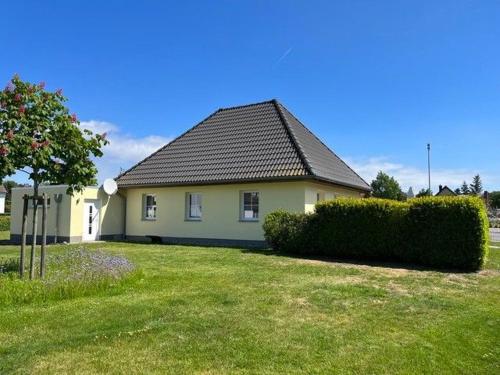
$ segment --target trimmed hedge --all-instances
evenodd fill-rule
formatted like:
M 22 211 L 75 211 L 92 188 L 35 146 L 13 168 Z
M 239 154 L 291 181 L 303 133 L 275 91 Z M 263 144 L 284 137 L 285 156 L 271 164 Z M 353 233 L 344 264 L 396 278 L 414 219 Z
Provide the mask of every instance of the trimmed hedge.
M 375 199 L 340 199 L 321 203 L 316 206 L 315 223 L 315 248 L 323 255 L 333 255 L 341 257 L 387 260 L 394 259 L 396 250 L 402 240 L 400 224 L 407 210 L 407 206 L 403 203 L 393 200 Z
M 0 231 L 9 231 L 10 229 L 10 216 L 8 215 L 0 215 Z
M 469 270 L 476 270 L 481 268 L 485 263 L 488 253 L 488 240 L 489 230 L 486 209 L 482 200 L 476 197 L 455 197 L 441 198 L 435 197 L 410 200 L 409 211 L 405 218 L 405 254 L 401 254 L 409 261 L 437 267 L 454 268 Z
M 318 203 L 314 214 L 296 214 L 279 211 L 270 214 L 265 218 L 264 229 L 266 241 L 277 251 L 294 254 L 327 256 L 356 259 L 389 260 L 417 264 L 439 268 L 453 268 L 467 270 L 476 270 L 482 267 L 487 256 L 488 223 L 484 204 L 478 197 L 424 197 L 402 202 L 380 199 L 339 199 Z

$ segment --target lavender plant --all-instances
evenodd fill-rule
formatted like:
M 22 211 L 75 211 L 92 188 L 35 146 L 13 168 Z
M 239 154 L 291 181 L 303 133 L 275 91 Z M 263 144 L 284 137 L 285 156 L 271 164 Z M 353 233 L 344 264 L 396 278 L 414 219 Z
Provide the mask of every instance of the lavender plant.
M 47 277 L 33 282 L 18 279 L 11 271 L 16 269 L 13 261 L 8 261 L 0 264 L 0 305 L 6 305 L 38 301 L 42 302 L 49 299 L 61 299 L 77 297 L 94 293 L 119 291 L 121 287 L 133 280 L 140 274 L 134 264 L 124 257 L 106 253 L 100 250 L 94 251 L 82 247 L 71 249 L 59 255 L 50 255 L 47 260 Z

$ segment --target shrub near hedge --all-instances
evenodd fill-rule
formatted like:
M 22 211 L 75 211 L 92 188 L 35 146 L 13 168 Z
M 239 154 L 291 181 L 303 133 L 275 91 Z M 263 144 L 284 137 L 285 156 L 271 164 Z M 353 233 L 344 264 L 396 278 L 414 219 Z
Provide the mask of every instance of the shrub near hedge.
M 485 207 L 479 198 L 471 197 L 425 197 L 402 202 L 379 199 L 338 199 L 317 204 L 315 214 L 295 214 L 282 211 L 275 212 L 267 216 L 264 224 L 265 238 L 272 247 L 278 251 L 287 253 L 319 255 L 357 259 L 392 260 L 441 268 L 454 268 L 466 270 L 477 270 L 484 264 L 487 254 L 487 239 L 488 231 Z
M 274 249 L 279 251 L 300 254 L 306 254 L 309 249 L 308 244 L 310 240 L 311 229 L 311 225 L 310 215 L 301 213 L 290 213 L 283 210 L 278 210 L 267 215 L 264 222 L 263 227 L 267 243 Z

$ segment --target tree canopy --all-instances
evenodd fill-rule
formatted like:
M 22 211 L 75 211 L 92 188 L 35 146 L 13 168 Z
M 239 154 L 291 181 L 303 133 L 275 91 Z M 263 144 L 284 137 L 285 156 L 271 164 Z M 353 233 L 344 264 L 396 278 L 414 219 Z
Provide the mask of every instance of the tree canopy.
M 416 197 L 418 198 L 420 197 L 431 196 L 433 195 L 432 190 L 427 189 L 423 188 L 417 193 Z
M 80 128 L 78 119 L 75 114 L 70 114 L 68 108 L 63 104 L 67 99 L 63 96 L 62 89 L 52 92 L 46 91 L 44 83 L 34 84 L 23 81 L 16 74 L 0 94 L 0 179 L 20 171 L 26 172 L 34 183 L 35 195 L 39 184 L 43 183 L 56 184 L 68 184 L 68 193 L 80 191 L 87 185 L 95 184 L 97 170 L 91 158 L 102 156 L 102 147 L 107 143 L 105 134 L 94 134 L 88 130 Z
M 491 207 L 495 208 L 500 209 L 500 191 L 494 191 L 490 193 L 489 196 Z
M 371 183 L 372 190 L 372 194 L 374 197 L 381 198 L 397 200 L 405 200 L 405 194 L 403 193 L 399 184 L 394 178 L 381 171 L 380 170 L 376 177 Z

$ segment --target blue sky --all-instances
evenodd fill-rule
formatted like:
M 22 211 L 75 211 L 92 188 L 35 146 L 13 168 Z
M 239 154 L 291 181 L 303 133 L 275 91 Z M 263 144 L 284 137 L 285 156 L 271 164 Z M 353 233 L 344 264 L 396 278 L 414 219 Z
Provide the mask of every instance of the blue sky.
M 126 168 L 170 139 L 180 134 L 218 108 L 278 98 L 337 153 L 346 159 L 365 179 L 370 180 L 380 168 L 398 178 L 405 189 L 410 185 L 417 189 L 426 185 L 426 143 L 431 141 L 433 185 L 447 184 L 454 188 L 464 179 L 471 180 L 474 174 L 480 173 L 486 188 L 500 190 L 500 2 L 496 1 L 209 1 L 202 2 L 124 1 L 11 1 L 2 5 L 0 82 L 6 82 L 15 73 L 30 81 L 45 81 L 49 89 L 63 88 L 70 107 L 89 128 L 110 130 L 111 143 L 99 165 L 101 178 L 116 175 L 120 167 Z

